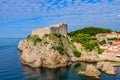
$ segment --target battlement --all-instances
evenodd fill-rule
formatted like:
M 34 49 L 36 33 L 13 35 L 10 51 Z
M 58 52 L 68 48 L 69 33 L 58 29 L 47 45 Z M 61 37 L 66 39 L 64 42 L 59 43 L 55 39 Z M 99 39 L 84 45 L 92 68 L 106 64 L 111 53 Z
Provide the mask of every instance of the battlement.
M 41 39 L 44 35 L 44 34 L 57 33 L 55 34 L 67 35 L 67 24 L 61 23 L 59 24 L 50 25 L 50 27 L 43 28 L 39 28 L 32 31 L 32 35 L 38 35 Z

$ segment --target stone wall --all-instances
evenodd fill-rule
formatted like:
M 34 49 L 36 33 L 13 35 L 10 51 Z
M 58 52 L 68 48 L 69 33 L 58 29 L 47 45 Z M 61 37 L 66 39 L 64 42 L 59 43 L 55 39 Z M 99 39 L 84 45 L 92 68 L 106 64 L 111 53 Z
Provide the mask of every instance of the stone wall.
M 66 35 L 67 33 L 67 24 L 60 23 L 60 24 L 51 25 L 50 27 L 44 28 L 39 28 L 32 31 L 32 35 L 37 35 L 41 38 L 42 38 L 44 34 L 56 33 L 57 34 Z
M 37 35 L 41 38 L 42 38 L 44 34 L 50 34 L 51 32 L 49 28 L 39 28 L 37 29 L 36 29 L 32 31 L 32 35 Z

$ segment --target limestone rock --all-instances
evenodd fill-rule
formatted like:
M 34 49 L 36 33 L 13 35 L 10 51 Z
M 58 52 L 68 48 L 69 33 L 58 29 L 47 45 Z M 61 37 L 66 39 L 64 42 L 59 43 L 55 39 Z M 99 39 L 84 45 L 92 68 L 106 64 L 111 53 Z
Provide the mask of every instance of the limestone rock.
M 79 71 L 78 74 L 83 74 L 89 76 L 96 77 L 94 78 L 99 78 L 100 74 L 101 74 L 100 71 L 98 71 L 96 67 L 92 65 L 87 65 L 86 70 L 87 71 Z
M 116 71 L 112 64 L 109 62 L 98 62 L 96 67 L 98 67 L 96 68 L 106 73 L 111 75 L 115 75 L 116 73 Z
M 22 49 L 26 47 L 23 45 L 26 45 L 26 40 L 21 40 L 18 45 L 18 49 L 21 51 L 24 50 Z
M 99 56 L 97 52 L 97 50 L 88 51 L 84 50 L 81 51 L 82 54 L 80 60 L 80 61 L 93 62 L 98 62 L 99 60 Z
M 115 55 L 108 53 L 104 52 L 98 57 L 100 57 L 100 61 L 107 61 L 105 60 L 109 61 L 113 61 L 120 62 L 120 58 L 116 57 Z
M 19 50 L 22 51 L 20 57 L 21 63 L 34 67 L 44 67 L 53 68 L 69 65 L 71 64 L 71 56 L 73 56 L 73 47 L 71 43 L 70 45 L 69 38 L 68 40 L 67 36 L 56 34 L 46 34 L 41 38 L 37 35 L 32 35 L 28 36 L 26 40 L 23 40 L 19 42 L 18 47 Z

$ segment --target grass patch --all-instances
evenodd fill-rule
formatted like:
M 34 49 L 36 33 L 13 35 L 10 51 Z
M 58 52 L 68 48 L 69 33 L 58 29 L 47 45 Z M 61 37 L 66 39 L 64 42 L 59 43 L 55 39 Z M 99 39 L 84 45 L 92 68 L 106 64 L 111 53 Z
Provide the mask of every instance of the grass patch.
M 61 55 L 65 55 L 63 54 L 66 53 L 62 46 L 60 45 L 53 47 L 54 49 L 58 51 Z
M 33 42 L 33 43 L 35 47 L 37 43 L 42 41 L 39 37 L 38 35 L 32 35 L 34 36 L 28 35 L 26 39 L 27 39 L 27 41 Z
M 75 51 L 73 52 L 75 57 L 79 58 L 81 56 L 81 52 L 77 51 Z

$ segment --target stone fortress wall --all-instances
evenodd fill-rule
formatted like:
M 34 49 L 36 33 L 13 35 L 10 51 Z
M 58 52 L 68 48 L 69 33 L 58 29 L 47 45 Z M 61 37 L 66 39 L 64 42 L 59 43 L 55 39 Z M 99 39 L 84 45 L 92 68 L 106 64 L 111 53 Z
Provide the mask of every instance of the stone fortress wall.
M 49 27 L 43 28 L 39 28 L 32 31 L 32 35 L 38 35 L 41 39 L 44 35 L 45 34 L 56 33 L 57 34 L 66 35 L 67 33 L 67 24 L 61 23 L 59 24 L 52 25 Z

